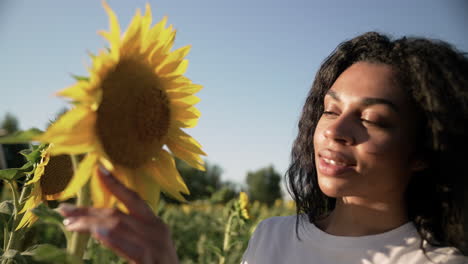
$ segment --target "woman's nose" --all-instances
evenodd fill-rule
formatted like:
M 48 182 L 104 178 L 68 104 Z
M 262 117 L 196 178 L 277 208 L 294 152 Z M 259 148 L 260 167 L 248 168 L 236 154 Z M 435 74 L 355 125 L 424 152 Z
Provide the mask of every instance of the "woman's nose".
M 335 119 L 331 120 L 324 132 L 326 138 L 337 142 L 341 144 L 350 145 L 354 144 L 355 140 L 353 134 L 354 134 L 352 120 L 345 116 L 340 116 Z

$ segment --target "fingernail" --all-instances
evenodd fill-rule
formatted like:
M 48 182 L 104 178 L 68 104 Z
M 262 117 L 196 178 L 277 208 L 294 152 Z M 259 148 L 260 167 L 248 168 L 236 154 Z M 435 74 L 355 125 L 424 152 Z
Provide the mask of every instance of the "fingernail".
M 57 211 L 67 213 L 69 213 L 75 210 L 76 208 L 77 207 L 72 204 L 66 203 L 62 203 L 58 206 Z
M 99 170 L 101 173 L 102 174 L 105 176 L 109 176 L 110 174 L 110 172 L 101 164 L 99 164 Z
M 63 220 L 63 224 L 66 226 L 73 224 L 75 221 L 76 223 L 77 218 L 75 217 L 68 217 L 70 218 L 66 218 Z

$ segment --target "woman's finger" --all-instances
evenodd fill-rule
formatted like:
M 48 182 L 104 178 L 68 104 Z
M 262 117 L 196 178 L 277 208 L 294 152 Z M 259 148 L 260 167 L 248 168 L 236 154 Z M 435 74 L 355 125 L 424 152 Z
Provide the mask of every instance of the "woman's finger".
M 133 235 L 138 235 L 149 241 L 156 241 L 162 237 L 159 236 L 155 236 L 152 234 L 164 234 L 164 235 L 168 233 L 167 227 L 163 225 L 161 221 L 143 222 L 137 220 L 133 217 L 129 215 L 125 214 L 117 209 L 113 208 L 84 208 L 76 207 L 72 205 L 60 205 L 58 211 L 66 217 L 63 223 L 69 224 L 71 223 L 80 217 L 91 218 L 103 218 L 102 222 L 109 221 L 117 221 L 127 226 L 133 233 Z M 61 213 L 65 211 L 67 213 Z
M 149 241 L 140 236 L 136 235 L 134 231 L 124 222 L 117 218 L 106 219 L 105 217 L 91 216 L 77 216 L 73 217 L 67 218 L 65 222 L 67 230 L 79 232 L 87 232 L 100 241 L 107 247 L 115 251 L 121 256 L 139 263 L 144 263 L 141 258 L 144 254 L 144 247 L 149 244 L 154 245 L 155 241 Z
M 140 197 L 137 193 L 129 189 L 124 185 L 117 180 L 113 175 L 102 166 L 99 166 L 98 174 L 105 187 L 113 194 L 126 206 L 129 211 L 129 214 L 147 221 L 153 219 L 154 214 L 150 207 Z

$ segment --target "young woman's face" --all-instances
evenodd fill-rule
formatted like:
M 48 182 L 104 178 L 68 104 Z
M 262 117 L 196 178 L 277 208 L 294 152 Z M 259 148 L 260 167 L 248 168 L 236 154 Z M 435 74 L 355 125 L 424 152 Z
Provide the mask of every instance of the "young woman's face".
M 324 112 L 317 125 L 314 136 L 315 159 L 319 186 L 326 195 L 335 198 L 348 196 L 359 197 L 379 201 L 385 201 L 389 199 L 401 198 L 413 171 L 417 169 L 420 164 L 414 158 L 413 152 L 416 124 L 415 114 L 407 96 L 401 87 L 395 82 L 393 69 L 389 65 L 363 62 L 359 62 L 352 65 L 341 74 L 330 89 L 324 99 Z

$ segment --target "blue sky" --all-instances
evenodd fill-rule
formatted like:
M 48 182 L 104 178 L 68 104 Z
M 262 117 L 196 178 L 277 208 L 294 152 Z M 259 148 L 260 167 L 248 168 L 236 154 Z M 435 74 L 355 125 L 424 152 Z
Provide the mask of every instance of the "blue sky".
M 426 0 L 398 1 L 357 1 L 239 0 L 235 1 L 213 0 L 150 0 L 156 21 L 166 15 L 178 31 L 175 46 L 180 47 L 191 43 L 192 49 L 188 57 L 190 63 L 187 76 L 205 88 L 197 95 L 202 99 L 198 106 L 202 113 L 198 127 L 186 131 L 201 142 L 208 155 L 208 161 L 218 164 L 224 169 L 223 179 L 244 182 L 246 173 L 271 164 L 282 173 L 286 170 L 301 108 L 318 67 L 325 57 L 341 42 L 366 31 L 378 31 L 388 33 L 395 37 L 410 35 L 444 39 L 464 51 L 468 51 L 468 2 L 463 0 L 443 1 Z M 69 74 L 86 74 L 85 66 L 90 64 L 86 51 L 96 52 L 107 44 L 96 32 L 109 27 L 107 17 L 99 1 L 52 1 L 0 0 L 0 116 L 9 111 L 18 117 L 23 129 L 34 127 L 43 128 L 66 103 L 62 99 L 53 97 L 53 93 L 74 83 Z M 146 1 L 109 0 L 108 2 L 117 14 L 124 29 L 137 9 L 143 9 Z

